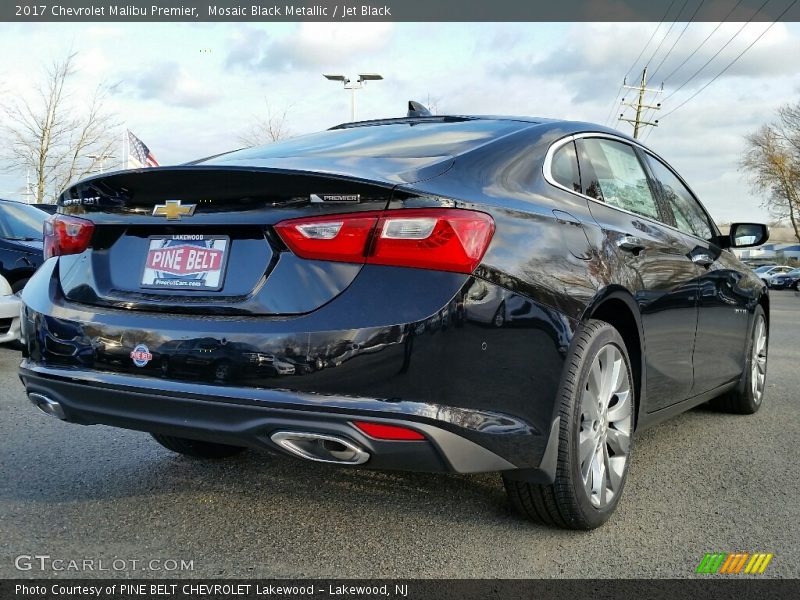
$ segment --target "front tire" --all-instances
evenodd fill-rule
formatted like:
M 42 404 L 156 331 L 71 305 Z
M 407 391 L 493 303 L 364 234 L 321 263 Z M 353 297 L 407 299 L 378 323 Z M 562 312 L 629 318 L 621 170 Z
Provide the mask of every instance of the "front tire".
M 632 442 L 635 389 L 626 345 L 617 330 L 609 324 L 598 320 L 589 320 L 574 339 L 559 392 L 559 445 L 556 475 L 553 485 L 541 485 L 515 480 L 512 473 L 504 477 L 506 489 L 512 503 L 524 516 L 541 523 L 571 529 L 594 529 L 610 518 L 620 499 L 626 479 Z
M 160 445 L 174 452 L 195 458 L 210 459 L 219 459 L 231 457 L 243 452 L 246 448 L 242 447 L 190 439 L 153 433 L 152 436 Z
M 711 401 L 711 406 L 719 411 L 735 414 L 753 414 L 758 411 L 762 403 L 766 388 L 768 341 L 768 327 L 764 308 L 759 304 L 754 312 L 752 329 L 747 343 L 745 364 L 743 374 L 737 387 L 725 394 Z

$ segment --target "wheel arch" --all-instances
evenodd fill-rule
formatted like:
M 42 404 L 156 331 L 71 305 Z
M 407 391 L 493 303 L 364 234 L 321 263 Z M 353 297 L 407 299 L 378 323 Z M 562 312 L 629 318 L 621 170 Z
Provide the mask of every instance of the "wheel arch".
M 581 318 L 581 322 L 585 322 L 589 319 L 596 319 L 604 321 L 612 325 L 620 334 L 626 344 L 631 364 L 636 392 L 635 415 L 634 428 L 638 424 L 641 407 L 645 402 L 646 379 L 644 334 L 638 305 L 632 295 L 625 288 L 614 286 L 606 289 L 593 300 L 584 312 Z
M 36 271 L 35 267 L 23 266 L 25 267 L 17 267 L 10 269 L 3 269 L 1 273 L 6 279 L 11 286 L 18 281 L 31 278 Z
M 769 327 L 770 319 L 770 304 L 769 293 L 765 288 L 759 297 L 757 304 L 762 306 L 763 310 L 764 310 L 767 327 Z

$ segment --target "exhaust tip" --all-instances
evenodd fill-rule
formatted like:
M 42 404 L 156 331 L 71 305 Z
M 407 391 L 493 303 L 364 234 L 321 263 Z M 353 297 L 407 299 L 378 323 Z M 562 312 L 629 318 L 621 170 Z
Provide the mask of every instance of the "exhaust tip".
M 307 432 L 296 432 L 281 431 L 273 433 L 270 437 L 272 441 L 290 453 L 305 459 L 319 462 L 348 465 L 361 465 L 371 458 L 369 453 L 353 442 L 345 438 L 332 435 Z
M 66 420 L 66 415 L 61 404 L 59 402 L 39 393 L 33 392 L 28 394 L 29 400 L 44 413 L 48 415 L 62 420 Z

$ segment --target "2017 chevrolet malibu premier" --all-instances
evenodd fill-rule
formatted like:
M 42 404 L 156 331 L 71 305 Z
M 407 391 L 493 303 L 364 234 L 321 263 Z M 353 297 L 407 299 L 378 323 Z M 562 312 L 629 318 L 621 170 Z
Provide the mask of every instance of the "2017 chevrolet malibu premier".
M 69 423 L 112 425 L 149 432 L 166 448 L 191 456 L 220 458 L 257 446 L 315 461 L 380 469 L 502 473 L 511 502 L 527 517 L 552 525 L 586 530 L 606 522 L 619 503 L 632 455 L 634 431 L 708 401 L 727 413 L 757 412 L 765 391 L 770 298 L 763 282 L 733 256 L 732 248 L 759 245 L 769 237 L 763 224 L 738 223 L 723 236 L 685 181 L 660 157 L 633 139 L 592 124 L 529 118 L 438 116 L 414 116 L 342 125 L 320 133 L 213 157 L 183 166 L 106 173 L 79 182 L 60 195 L 58 213 L 45 224 L 45 262 L 23 291 L 21 378 L 32 403 Z

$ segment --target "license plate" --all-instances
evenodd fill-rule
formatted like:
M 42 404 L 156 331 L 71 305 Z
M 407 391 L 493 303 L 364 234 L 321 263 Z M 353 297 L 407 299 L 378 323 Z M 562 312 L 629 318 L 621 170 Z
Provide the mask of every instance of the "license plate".
M 196 291 L 219 291 L 223 286 L 227 257 L 229 253 L 230 240 L 228 236 L 208 235 L 183 234 L 177 235 L 151 236 L 140 287 L 154 289 L 176 289 Z

